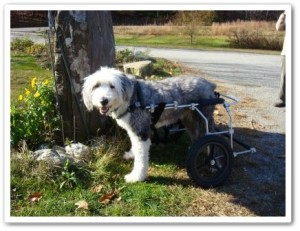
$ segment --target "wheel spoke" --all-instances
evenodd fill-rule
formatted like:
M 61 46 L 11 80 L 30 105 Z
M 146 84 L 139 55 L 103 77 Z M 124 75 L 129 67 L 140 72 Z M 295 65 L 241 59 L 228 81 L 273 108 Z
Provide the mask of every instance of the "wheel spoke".
M 232 152 L 230 148 L 222 139 L 217 136 L 213 137 L 206 137 L 201 140 L 194 145 L 191 149 L 190 158 L 188 164 L 188 172 L 191 178 L 199 185 L 207 187 L 216 186 L 220 184 L 227 178 L 230 173 L 231 167 Z
M 215 145 L 216 144 L 212 144 L 212 148 L 210 150 L 209 156 L 210 158 L 214 157 Z

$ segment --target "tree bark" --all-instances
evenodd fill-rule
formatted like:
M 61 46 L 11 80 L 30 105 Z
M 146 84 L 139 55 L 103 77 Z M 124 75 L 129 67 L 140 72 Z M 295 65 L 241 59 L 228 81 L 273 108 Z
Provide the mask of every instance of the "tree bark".
M 100 115 L 98 111 L 88 112 L 83 104 L 81 94 L 81 86 L 85 77 L 93 73 L 102 66 L 114 67 L 115 53 L 115 47 L 111 16 L 110 12 L 104 11 L 58 11 L 55 22 L 57 31 L 56 35 L 55 52 L 55 76 L 58 102 L 59 108 L 63 121 L 63 136 L 69 140 L 80 141 L 86 141 L 92 137 L 106 133 L 111 126 L 110 120 L 106 117 Z

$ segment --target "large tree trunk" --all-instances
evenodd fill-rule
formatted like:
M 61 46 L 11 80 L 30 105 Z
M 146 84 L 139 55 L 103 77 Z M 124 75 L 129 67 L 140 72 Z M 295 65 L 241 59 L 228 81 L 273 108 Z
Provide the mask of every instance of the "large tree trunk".
M 111 16 L 110 12 L 102 11 L 58 11 L 55 20 L 57 32 L 55 50 L 55 77 L 57 85 L 57 94 L 59 108 L 63 121 L 63 133 L 65 138 L 78 141 L 84 141 L 94 136 L 106 133 L 112 123 L 106 117 L 100 116 L 99 111 L 87 112 L 82 102 L 81 91 L 81 86 L 85 77 L 93 73 L 102 66 L 114 67 L 115 52 L 115 48 Z

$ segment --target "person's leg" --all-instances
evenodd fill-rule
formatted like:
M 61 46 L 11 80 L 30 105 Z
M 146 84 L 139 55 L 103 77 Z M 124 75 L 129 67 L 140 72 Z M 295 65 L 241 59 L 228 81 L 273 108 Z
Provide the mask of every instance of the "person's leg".
M 278 107 L 285 107 L 285 79 L 286 75 L 285 64 L 285 56 L 282 56 L 281 73 L 280 87 L 279 96 L 280 102 L 276 103 L 275 106 Z

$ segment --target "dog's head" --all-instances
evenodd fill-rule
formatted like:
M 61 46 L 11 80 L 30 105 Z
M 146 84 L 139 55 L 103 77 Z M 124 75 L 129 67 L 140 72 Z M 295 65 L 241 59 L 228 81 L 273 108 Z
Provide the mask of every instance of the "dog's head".
M 99 110 L 101 114 L 108 115 L 115 111 L 119 108 L 129 104 L 129 100 L 133 92 L 133 88 L 131 80 L 123 73 L 113 68 L 101 67 L 101 69 L 93 74 L 85 78 L 82 91 L 83 100 L 86 107 L 90 112 L 95 106 Z

